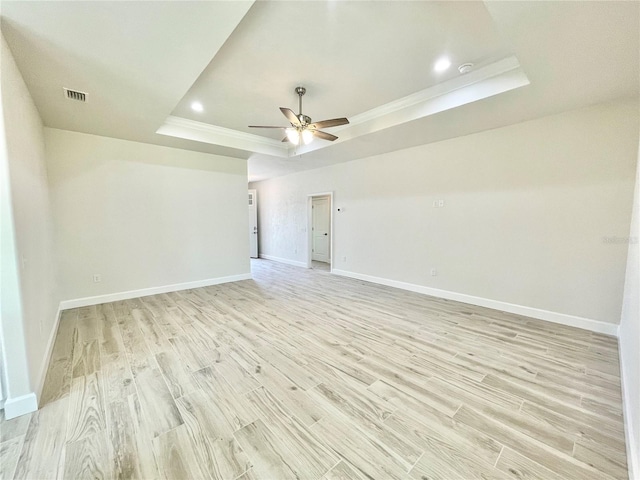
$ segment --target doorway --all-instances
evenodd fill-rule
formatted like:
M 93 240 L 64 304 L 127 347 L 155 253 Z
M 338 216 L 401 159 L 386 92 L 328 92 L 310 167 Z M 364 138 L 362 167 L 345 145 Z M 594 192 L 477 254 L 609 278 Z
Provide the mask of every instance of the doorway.
M 257 194 L 256 190 L 248 190 L 249 224 L 249 234 L 250 256 L 252 258 L 258 258 L 258 235 L 257 212 Z
M 318 194 L 309 195 L 308 200 L 309 205 L 308 212 L 308 230 L 309 234 L 308 243 L 308 256 L 307 267 L 319 270 L 331 271 L 332 257 L 332 232 L 332 203 L 333 197 L 332 193 L 320 193 Z

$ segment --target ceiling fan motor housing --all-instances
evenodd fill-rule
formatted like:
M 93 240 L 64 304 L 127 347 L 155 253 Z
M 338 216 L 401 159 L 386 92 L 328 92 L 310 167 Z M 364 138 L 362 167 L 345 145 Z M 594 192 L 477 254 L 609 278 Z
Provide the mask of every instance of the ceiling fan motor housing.
M 311 118 L 308 116 L 301 114 L 299 114 L 298 117 L 300 121 L 300 122 L 303 126 L 307 125 L 311 123 Z

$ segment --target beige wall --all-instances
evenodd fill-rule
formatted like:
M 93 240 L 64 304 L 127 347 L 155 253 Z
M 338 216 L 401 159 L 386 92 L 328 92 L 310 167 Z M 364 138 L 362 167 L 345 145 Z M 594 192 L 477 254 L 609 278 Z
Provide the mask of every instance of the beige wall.
M 46 172 L 43 127 L 38 113 L 4 38 L 2 38 L 1 53 L 1 97 L 2 101 L 1 156 L 2 244 L 1 248 L 2 292 L 2 334 L 6 364 L 6 381 L 9 391 L 7 406 L 13 399 L 34 393 L 41 383 L 47 360 L 47 346 L 55 327 L 58 302 L 55 280 L 52 241 L 53 234 Z
M 638 106 L 636 100 L 595 106 L 476 134 L 259 182 L 251 186 L 259 191 L 260 254 L 301 262 L 306 262 L 306 196 L 311 193 L 334 191 L 334 268 L 346 271 L 615 324 L 620 320 L 627 246 L 603 241 L 603 237 L 628 236 L 638 142 Z M 444 208 L 433 208 L 434 200 L 444 200 Z M 438 276 L 430 276 L 430 269 L 437 268 Z
M 246 161 L 242 160 L 61 130 L 45 128 L 48 169 L 55 222 L 56 250 L 59 266 L 61 295 L 63 300 L 68 300 L 225 277 L 249 273 L 247 193 Z M 93 283 L 93 274 L 102 274 L 102 283 Z

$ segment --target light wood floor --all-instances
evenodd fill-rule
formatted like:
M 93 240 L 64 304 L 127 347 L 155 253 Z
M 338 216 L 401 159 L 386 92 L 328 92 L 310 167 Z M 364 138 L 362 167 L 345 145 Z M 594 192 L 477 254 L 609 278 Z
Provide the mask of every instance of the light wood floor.
M 331 275 L 257 259 L 253 265 L 254 280 L 64 311 L 59 329 L 39 412 L 1 423 L 0 464 L 1 478 L 105 478 L 344 479 L 470 479 L 474 478 L 581 479 L 627 478 L 616 339 L 606 336 Z
M 331 268 L 331 267 L 330 263 L 323 262 L 317 261 L 312 261 L 312 268 L 315 270 L 330 272 Z

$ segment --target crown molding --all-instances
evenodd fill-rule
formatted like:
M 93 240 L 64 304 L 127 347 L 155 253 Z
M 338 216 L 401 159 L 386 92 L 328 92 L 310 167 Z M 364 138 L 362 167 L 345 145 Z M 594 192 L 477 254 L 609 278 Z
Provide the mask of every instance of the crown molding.
M 351 117 L 350 124 L 334 128 L 333 133 L 339 134 L 339 139 L 331 143 L 335 144 L 432 115 L 528 85 L 530 82 L 515 56 L 511 56 L 476 70 L 375 108 Z M 318 142 L 314 142 L 309 145 L 298 147 L 296 155 L 307 153 L 329 146 Z
M 164 123 L 155 133 L 159 134 L 234 148 L 281 157 L 289 157 L 289 149 L 286 144 L 276 140 L 253 134 L 175 116 L 168 116 Z
M 482 81 L 514 70 L 520 68 L 520 64 L 515 56 L 511 56 L 501 60 L 472 71 L 468 73 L 401 98 L 359 114 L 353 116 L 349 119 L 350 123 L 346 125 L 334 128 L 333 131 L 339 131 L 354 126 L 371 121 L 413 106 L 425 103 L 435 98 L 452 92 L 459 89 L 473 85 Z
M 270 138 L 173 116 L 169 116 L 156 133 L 249 151 L 256 153 L 286 158 L 325 148 L 335 144 L 432 115 L 524 86 L 530 83 L 515 56 L 510 56 L 473 71 L 351 117 L 349 124 L 333 128 L 332 132 L 339 133 L 339 139 L 333 142 L 316 141 L 308 145 L 301 145 L 294 148 Z

